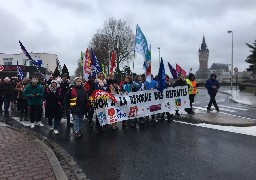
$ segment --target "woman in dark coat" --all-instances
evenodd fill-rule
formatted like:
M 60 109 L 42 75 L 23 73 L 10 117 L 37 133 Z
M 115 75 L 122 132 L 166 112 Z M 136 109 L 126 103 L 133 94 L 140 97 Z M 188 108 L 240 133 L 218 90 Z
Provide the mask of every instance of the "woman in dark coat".
M 50 130 L 54 130 L 54 134 L 59 134 L 58 128 L 61 120 L 62 111 L 61 110 L 62 94 L 61 90 L 57 85 L 57 81 L 53 80 L 52 80 L 50 85 L 48 86 L 50 87 L 45 88 L 44 97 L 46 101 L 45 106 L 45 115 L 47 119 L 48 117 L 48 123 L 50 127 Z M 54 119 L 54 124 L 52 124 L 53 122 Z

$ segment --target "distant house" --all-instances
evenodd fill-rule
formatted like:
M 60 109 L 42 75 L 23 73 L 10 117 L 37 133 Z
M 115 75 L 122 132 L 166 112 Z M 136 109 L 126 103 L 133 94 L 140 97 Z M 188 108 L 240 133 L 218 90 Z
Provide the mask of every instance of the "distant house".
M 17 76 L 17 61 L 22 71 L 25 77 L 26 75 L 27 77 L 31 75 L 31 73 L 38 72 L 37 68 L 33 65 L 31 61 L 22 53 L 18 54 L 10 54 L 0 53 L 0 78 L 2 79 L 6 77 L 13 77 Z M 59 64 L 58 58 L 56 54 L 42 53 L 30 53 L 31 56 L 33 60 L 42 60 L 42 65 L 39 69 L 40 73 L 43 75 L 51 74 Z

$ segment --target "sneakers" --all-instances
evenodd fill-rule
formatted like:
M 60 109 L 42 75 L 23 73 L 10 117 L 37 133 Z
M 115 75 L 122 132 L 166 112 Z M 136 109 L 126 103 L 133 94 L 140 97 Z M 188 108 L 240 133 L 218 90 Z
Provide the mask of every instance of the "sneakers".
M 59 131 L 58 130 L 54 130 L 54 134 L 57 135 L 59 134 Z
M 33 123 L 31 123 L 31 128 L 34 128 L 35 126 L 35 124 Z
M 53 131 L 53 127 L 50 127 L 50 131 Z
M 35 124 L 42 127 L 43 126 L 44 126 L 40 121 Z

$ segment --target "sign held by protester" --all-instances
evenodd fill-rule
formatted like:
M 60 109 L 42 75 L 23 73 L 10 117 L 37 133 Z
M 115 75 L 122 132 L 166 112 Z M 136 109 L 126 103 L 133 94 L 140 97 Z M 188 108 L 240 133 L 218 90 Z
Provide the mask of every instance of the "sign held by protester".
M 181 87 L 169 88 L 165 89 L 161 92 L 157 90 L 149 90 L 134 92 L 128 94 L 124 94 L 120 95 L 118 94 L 114 95 L 116 102 L 109 99 L 99 99 L 95 100 L 94 105 L 96 112 L 98 118 L 101 125 L 109 124 L 125 120 L 143 117 L 159 113 L 168 112 L 185 108 L 189 108 L 189 100 L 188 87 L 186 86 Z

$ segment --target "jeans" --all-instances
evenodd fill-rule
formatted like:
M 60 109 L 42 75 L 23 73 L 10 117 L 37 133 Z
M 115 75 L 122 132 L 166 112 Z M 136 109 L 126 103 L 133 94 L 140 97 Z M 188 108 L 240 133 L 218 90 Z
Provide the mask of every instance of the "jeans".
M 83 121 L 84 115 L 82 114 L 72 114 L 73 118 L 73 122 L 74 122 L 73 126 L 75 133 L 79 133 L 81 129 L 82 123 L 82 119 Z
M 42 109 L 42 105 L 30 105 L 30 122 L 33 123 L 36 121 L 37 122 L 41 121 L 43 108 Z
M 9 109 L 10 105 L 11 97 L 5 96 L 4 99 L 4 113 L 5 115 L 9 115 Z

